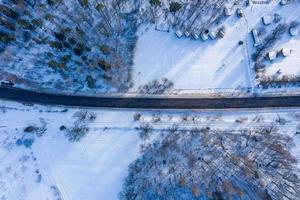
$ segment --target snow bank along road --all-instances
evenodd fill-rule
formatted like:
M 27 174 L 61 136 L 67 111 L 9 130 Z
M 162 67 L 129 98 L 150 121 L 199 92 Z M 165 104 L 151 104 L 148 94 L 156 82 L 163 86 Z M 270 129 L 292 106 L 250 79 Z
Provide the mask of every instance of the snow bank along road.
M 81 107 L 95 107 L 118 108 L 130 108 L 153 109 L 212 109 L 247 108 L 259 108 L 282 107 L 300 107 L 300 96 L 269 97 L 238 98 L 184 98 L 174 97 L 170 98 L 156 97 L 101 97 L 77 96 L 40 93 L 16 88 L 4 87 L 0 87 L 0 98 L 9 100 L 18 101 L 29 103 L 34 103 L 54 105 L 76 106 Z

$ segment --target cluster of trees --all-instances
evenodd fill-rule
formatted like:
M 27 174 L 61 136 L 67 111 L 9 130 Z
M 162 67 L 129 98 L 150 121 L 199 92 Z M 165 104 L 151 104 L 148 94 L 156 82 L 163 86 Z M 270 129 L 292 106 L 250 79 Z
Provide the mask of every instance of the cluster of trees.
M 48 0 L 44 0 L 33 3 L 30 1 L 14 1 L 8 4 L 0 3 L 0 53 L 6 51 L 8 46 L 11 56 L 7 63 L 1 63 L 1 66 L 6 66 L 10 72 L 23 72 L 22 79 L 35 80 L 40 80 L 40 85 L 44 85 L 56 87 L 58 84 L 62 88 L 68 89 L 73 88 L 77 90 L 81 90 L 85 88 L 96 89 L 128 90 L 132 86 L 131 75 L 131 67 L 135 44 L 137 39 L 135 34 L 137 27 L 136 21 L 137 17 L 137 13 L 134 6 L 129 10 L 127 9 L 129 0 L 122 1 L 116 0 L 107 0 L 99 2 L 94 0 L 78 0 L 74 1 Z M 54 77 L 53 74 L 60 74 L 55 79 L 47 80 L 47 75 Z
M 154 80 L 145 85 L 140 87 L 139 89 L 139 93 L 144 94 L 162 94 L 173 87 L 174 84 L 169 80 L 167 78 L 163 78 L 159 80 Z
M 288 28 L 288 25 L 284 23 L 279 23 L 274 30 L 270 31 L 270 35 L 269 33 L 262 41 L 262 44 L 257 48 L 255 53 L 252 54 L 252 58 L 254 62 L 259 63 L 263 61 L 265 57 L 268 52 L 276 43 L 282 36 L 283 34 L 287 32 Z
M 270 76 L 264 74 L 266 66 L 267 60 L 267 53 L 273 48 L 277 41 L 279 41 L 282 36 L 287 33 L 290 28 L 298 26 L 298 22 L 294 21 L 289 24 L 283 23 L 279 23 L 281 20 L 280 16 L 275 15 L 274 19 L 277 24 L 278 22 L 278 25 L 267 35 L 262 39 L 262 44 L 257 48 L 255 53 L 252 54 L 252 58 L 255 63 L 254 66 L 254 70 L 257 74 L 257 78 L 259 82 L 259 85 L 263 87 L 262 88 L 266 89 L 270 87 L 276 87 L 295 86 L 299 86 L 300 84 L 300 79 L 298 75 L 294 75 Z M 261 29 L 263 30 L 259 31 L 262 32 L 266 33 L 266 30 Z
M 185 1 L 163 0 L 149 0 L 150 6 L 149 18 L 151 22 L 159 21 L 163 19 L 170 24 L 172 21 L 172 25 L 176 29 L 178 29 L 184 32 L 187 31 L 191 34 L 193 33 L 198 34 L 210 29 L 212 25 L 219 25 L 225 18 L 224 11 L 225 5 L 230 7 L 229 2 L 232 6 L 236 6 L 244 2 L 240 0 L 236 0 L 231 2 L 224 0 L 200 1 L 195 1 L 189 0 Z M 219 34 L 221 39 L 224 33 Z M 160 13 L 159 15 L 156 13 Z
M 96 114 L 92 112 L 87 112 L 89 111 L 81 110 L 83 111 L 78 111 L 72 116 L 76 119 L 72 127 L 68 128 L 63 125 L 60 128 L 61 131 L 64 131 L 65 135 L 68 139 L 69 141 L 74 142 L 79 142 L 89 131 L 88 123 L 89 123 L 93 122 L 96 118 Z
M 268 199 L 297 199 L 300 194 L 300 188 L 299 172 L 296 166 L 297 160 L 291 155 L 289 150 L 293 143 L 291 138 L 279 134 L 276 128 L 272 126 L 259 128 L 255 130 L 225 131 L 206 129 L 194 128 L 190 130 L 181 130 L 175 127 L 170 129 L 168 133 L 162 134 L 161 138 L 155 141 L 145 149 L 143 155 L 129 166 L 129 174 L 124 182 L 123 189 L 120 195 L 120 199 L 151 199 L 155 200 L 172 199 Z
M 283 75 L 278 77 L 262 75 L 261 77 L 260 75 L 259 81 L 260 85 L 265 89 L 271 87 L 275 87 L 292 86 L 300 86 L 300 76 L 298 75 Z

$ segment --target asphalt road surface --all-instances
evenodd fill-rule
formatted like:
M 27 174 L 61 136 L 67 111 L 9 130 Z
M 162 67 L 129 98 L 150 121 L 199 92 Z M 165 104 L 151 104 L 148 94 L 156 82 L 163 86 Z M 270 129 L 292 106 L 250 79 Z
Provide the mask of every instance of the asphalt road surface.
M 210 109 L 255 108 L 290 107 L 300 107 L 300 96 L 270 97 L 237 98 L 178 98 L 174 97 L 170 98 L 154 98 L 150 97 L 146 98 L 136 97 L 97 97 L 79 96 L 61 95 L 41 93 L 20 89 L 0 86 L 0 98 L 3 99 L 27 103 L 35 103 L 47 105 L 63 105 L 67 106 L 90 107 L 115 108 L 130 108 L 153 109 Z

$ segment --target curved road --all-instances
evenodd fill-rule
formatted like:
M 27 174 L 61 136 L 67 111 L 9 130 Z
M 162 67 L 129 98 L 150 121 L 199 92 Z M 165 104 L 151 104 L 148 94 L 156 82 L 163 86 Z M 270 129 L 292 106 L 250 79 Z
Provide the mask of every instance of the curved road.
M 79 106 L 80 107 L 95 107 L 118 108 L 131 108 L 154 109 L 219 109 L 242 108 L 259 108 L 282 107 L 300 107 L 300 96 L 272 97 L 235 98 L 178 98 L 174 97 L 170 98 L 155 98 L 149 97 L 145 98 L 137 97 L 99 97 L 77 96 L 61 95 L 40 93 L 21 89 L 5 87 L 0 87 L 0 98 L 3 99 L 31 103 L 54 105 Z

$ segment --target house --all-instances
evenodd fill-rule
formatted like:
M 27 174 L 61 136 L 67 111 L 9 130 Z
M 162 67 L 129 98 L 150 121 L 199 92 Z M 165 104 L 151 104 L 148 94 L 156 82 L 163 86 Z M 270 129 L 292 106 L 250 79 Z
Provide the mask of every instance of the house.
M 199 39 L 199 35 L 195 33 L 192 34 L 194 35 L 192 35 L 195 40 L 198 40 Z
M 277 52 L 275 51 L 271 51 L 267 53 L 267 56 L 270 61 L 274 60 L 274 58 L 275 60 L 277 56 Z
M 213 32 L 211 32 L 208 34 L 209 36 L 212 40 L 216 39 L 216 34 Z
M 243 17 L 244 15 L 244 11 L 240 8 L 239 7 L 236 11 L 237 16 L 239 17 Z
M 224 30 L 219 30 L 218 35 L 219 38 L 224 38 L 225 34 Z
M 274 15 L 265 15 L 267 16 L 263 16 L 262 19 L 264 25 L 268 25 L 272 23 L 273 23 L 274 19 Z
M 186 37 L 189 37 L 190 35 L 191 34 L 187 31 L 184 33 Z
M 224 12 L 226 16 L 231 16 L 232 14 L 232 10 L 230 8 L 226 7 L 225 6 Z
M 254 41 L 254 45 L 255 47 L 260 45 L 261 42 L 259 38 L 257 29 L 252 29 L 251 33 L 252 32 L 253 39 Z
M 296 27 L 291 27 L 289 30 L 289 32 L 291 36 L 295 36 L 298 35 L 299 31 L 300 30 Z
M 203 41 L 206 41 L 208 39 L 208 35 L 204 33 L 203 34 L 202 32 L 200 36 Z
M 293 2 L 293 0 L 282 0 L 280 1 L 280 5 L 283 5 L 281 6 L 289 4 Z
M 183 33 L 179 30 L 178 29 L 175 33 L 178 38 L 181 38 L 183 35 Z
M 281 52 L 281 54 L 285 57 L 289 56 L 291 54 L 291 50 L 286 48 L 282 48 L 280 52 Z

